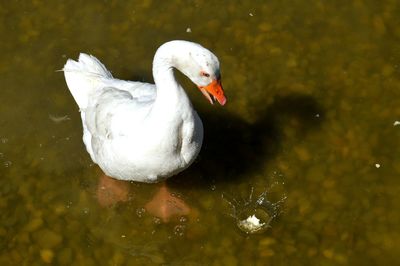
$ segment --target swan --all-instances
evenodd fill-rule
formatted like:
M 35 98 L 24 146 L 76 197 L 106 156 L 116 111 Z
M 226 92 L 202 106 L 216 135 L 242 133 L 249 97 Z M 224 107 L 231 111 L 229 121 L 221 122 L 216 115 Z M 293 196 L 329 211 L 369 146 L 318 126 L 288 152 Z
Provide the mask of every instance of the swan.
M 182 171 L 191 165 L 199 153 L 202 145 L 203 137 L 203 123 L 194 109 L 185 91 L 175 78 L 173 70 L 177 69 L 190 79 L 212 105 L 215 101 L 224 106 L 227 101 L 222 87 L 220 70 L 218 58 L 209 50 L 196 43 L 180 40 L 173 40 L 165 43 L 158 48 L 154 57 L 152 70 L 155 84 L 146 83 L 116 79 L 96 57 L 83 53 L 79 55 L 78 61 L 68 59 L 63 69 L 67 85 L 80 110 L 83 128 L 83 141 L 92 160 L 109 176 L 116 179 L 151 183 L 160 182 Z

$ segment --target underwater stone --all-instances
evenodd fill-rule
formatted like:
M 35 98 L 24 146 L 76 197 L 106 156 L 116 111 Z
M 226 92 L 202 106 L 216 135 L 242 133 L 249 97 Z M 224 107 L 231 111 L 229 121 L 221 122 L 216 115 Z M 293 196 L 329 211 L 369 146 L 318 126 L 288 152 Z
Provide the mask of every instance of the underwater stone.
M 63 249 L 62 249 L 57 257 L 57 261 L 62 265 L 71 265 L 72 259 L 72 249 L 70 248 L 65 248 Z
M 224 265 L 229 265 L 233 266 L 238 265 L 238 261 L 236 257 L 232 255 L 224 255 L 223 264 Z
M 54 258 L 54 252 L 52 250 L 48 249 L 44 249 L 40 251 L 40 256 L 44 262 L 49 264 L 52 263 L 52 262 Z
M 62 236 L 59 234 L 51 230 L 47 229 L 43 229 L 39 231 L 37 231 L 34 235 L 34 237 L 37 243 L 43 248 L 48 248 L 50 249 L 55 247 L 61 244 L 63 240 Z
M 259 243 L 260 246 L 269 246 L 276 243 L 276 240 L 274 238 L 270 237 L 266 237 L 262 239 L 261 239 Z
M 26 224 L 25 229 L 27 232 L 31 232 L 35 231 L 40 228 L 43 224 L 43 219 L 41 218 L 35 218 L 31 220 Z

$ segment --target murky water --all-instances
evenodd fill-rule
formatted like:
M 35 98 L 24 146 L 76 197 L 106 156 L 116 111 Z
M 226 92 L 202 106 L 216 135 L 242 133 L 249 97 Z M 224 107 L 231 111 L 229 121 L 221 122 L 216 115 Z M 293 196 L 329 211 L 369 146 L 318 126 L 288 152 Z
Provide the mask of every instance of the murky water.
M 0 116 L 0 265 L 42 265 L 48 263 L 63 265 L 334 265 L 393 265 L 399 262 L 400 242 L 400 150 L 399 146 L 400 126 L 395 122 L 400 120 L 400 5 L 398 1 L 237 1 L 85 1 L 3 1 L 0 5 L 0 79 L 1 93 Z M 119 78 L 152 81 L 151 64 L 154 52 L 161 43 L 173 39 L 185 39 L 195 41 L 214 51 L 221 60 L 223 82 L 228 98 L 227 107 L 210 106 L 187 79 L 181 79 L 205 124 L 205 141 L 201 155 L 192 167 L 169 181 L 168 186 L 193 208 L 189 216 L 165 223 L 147 213 L 143 207 L 157 189 L 157 185 L 129 184 L 129 201 L 103 208 L 96 197 L 101 170 L 91 163 L 83 145 L 80 118 L 77 107 L 66 87 L 61 70 L 67 58 L 76 58 L 80 50 L 95 55 Z M 237 220 L 232 215 L 232 203 L 243 207 L 252 192 L 254 202 L 264 191 L 270 203 L 282 201 L 278 215 L 268 229 L 258 234 L 244 234 L 237 226 Z M 230 205 L 223 196 L 230 197 Z

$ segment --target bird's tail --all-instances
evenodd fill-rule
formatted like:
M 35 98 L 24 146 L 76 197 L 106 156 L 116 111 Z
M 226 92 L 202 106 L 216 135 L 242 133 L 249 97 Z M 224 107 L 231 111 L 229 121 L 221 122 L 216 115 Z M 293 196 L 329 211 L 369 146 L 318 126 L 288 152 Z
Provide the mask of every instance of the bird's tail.
M 111 74 L 105 67 L 96 57 L 87 54 L 81 53 L 77 62 L 71 59 L 68 59 L 63 69 L 67 85 L 71 93 L 74 98 L 80 109 L 83 109 L 87 107 L 89 96 L 95 90 L 101 86 L 102 80 L 112 78 Z

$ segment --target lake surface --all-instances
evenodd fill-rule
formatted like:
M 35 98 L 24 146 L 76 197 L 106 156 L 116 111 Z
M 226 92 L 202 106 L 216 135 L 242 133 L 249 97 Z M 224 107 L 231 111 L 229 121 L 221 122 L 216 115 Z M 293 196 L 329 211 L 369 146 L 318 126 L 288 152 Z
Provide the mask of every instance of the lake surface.
M 400 2 L 392 0 L 376 1 L 159 1 L 4 1 L 0 5 L 0 90 L 0 265 L 367 265 L 394 265 L 399 263 L 400 241 L 400 114 Z M 119 78 L 152 82 L 151 65 L 155 50 L 163 43 L 174 39 L 183 39 L 197 42 L 213 51 L 220 59 L 223 85 L 228 99 L 226 107 L 211 106 L 185 77 L 179 77 L 204 122 L 205 136 L 202 152 L 190 169 L 169 180 L 167 186 L 191 207 L 190 215 L 165 223 L 148 213 L 144 207 L 159 186 L 129 182 L 129 200 L 106 207 L 99 203 L 97 192 L 102 172 L 89 158 L 82 141 L 82 127 L 78 109 L 66 86 L 61 70 L 68 57 L 76 59 L 80 51 L 95 55 Z M 258 234 L 247 234 L 238 228 L 239 215 L 262 199 L 276 207 L 270 226 Z

